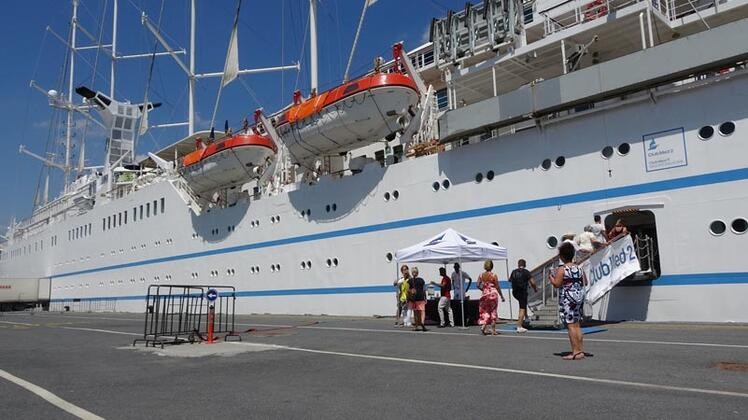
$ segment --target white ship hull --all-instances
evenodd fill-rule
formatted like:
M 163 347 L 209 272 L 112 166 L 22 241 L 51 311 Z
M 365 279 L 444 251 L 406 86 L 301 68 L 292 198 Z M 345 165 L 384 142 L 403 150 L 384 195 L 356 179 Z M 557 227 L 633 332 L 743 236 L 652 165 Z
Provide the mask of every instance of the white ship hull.
M 73 217 L 11 244 L 0 261 L 0 277 L 50 277 L 52 302 L 116 300 L 116 311 L 142 312 L 148 284 L 230 284 L 238 289 L 237 313 L 266 313 L 364 315 L 395 313 L 393 283 L 397 266 L 385 256 L 448 227 L 485 241 L 495 241 L 508 249 L 512 266 L 523 257 L 531 267 L 554 255 L 545 239 L 589 225 L 593 213 L 628 207 L 648 209 L 655 215 L 661 274 L 651 282 L 616 287 L 595 309 L 596 318 L 659 321 L 748 321 L 743 301 L 748 294 L 748 270 L 743 253 L 748 235 L 730 231 L 731 221 L 748 217 L 748 113 L 744 105 L 748 92 L 748 77 L 736 74 L 721 81 L 659 96 L 656 102 L 647 99 L 569 119 L 430 156 L 409 160 L 384 168 L 370 164 L 360 174 L 341 178 L 324 177 L 315 185 L 299 185 L 297 190 L 195 215 L 169 182 L 155 182 L 122 198 L 98 205 L 83 215 Z M 687 163 L 659 170 L 648 170 L 648 134 L 681 130 Z M 102 231 L 103 219 L 161 199 L 157 214 Z M 629 143 L 630 153 L 601 158 L 602 148 Z M 90 223 L 94 230 L 89 236 L 69 241 L 67 231 Z M 724 220 L 728 229 L 722 236 L 709 233 L 710 222 Z M 735 122 L 735 133 L 721 136 L 715 127 L 726 121 Z M 564 167 L 540 168 L 544 158 L 555 159 L 564 156 Z M 716 134 L 706 142 L 698 137 L 699 128 L 713 126 Z M 435 279 L 437 267 L 420 266 L 426 281 Z M 508 317 L 518 309 L 501 303 L 499 316 Z M 448 179 L 451 187 L 434 191 L 432 184 Z M 465 270 L 477 277 L 481 264 L 471 264 Z M 383 195 L 398 190 L 399 198 L 386 201 Z M 495 268 L 501 278 L 507 277 L 502 263 Z M 49 246 L 50 237 L 57 235 L 57 246 Z

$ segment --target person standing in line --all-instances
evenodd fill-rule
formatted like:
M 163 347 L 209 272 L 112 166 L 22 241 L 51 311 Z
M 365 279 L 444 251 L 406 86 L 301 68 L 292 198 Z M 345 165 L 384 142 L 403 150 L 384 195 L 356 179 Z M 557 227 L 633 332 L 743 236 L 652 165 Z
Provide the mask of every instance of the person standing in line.
M 576 236 L 575 241 L 578 248 L 577 249 L 576 257 L 575 261 L 580 262 L 591 255 L 594 251 L 596 249 L 594 245 L 596 240 L 596 237 L 592 231 L 591 225 L 586 225 L 582 233 Z
M 606 230 L 604 225 L 602 224 L 600 215 L 594 215 L 594 222 L 591 226 L 592 232 L 595 236 L 595 241 L 593 242 L 593 246 L 595 250 L 599 249 L 603 247 L 607 244 Z
M 528 284 L 537 292 L 537 286 L 532 277 L 530 272 L 526 268 L 526 261 L 523 259 L 518 259 L 518 268 L 512 271 L 509 279 L 512 286 L 512 294 L 519 303 L 519 311 L 516 330 L 517 333 L 524 333 L 528 330 L 523 326 L 526 315 L 528 296 L 527 290 Z
M 453 311 L 451 305 L 451 295 L 452 281 L 446 274 L 446 268 L 440 266 L 439 273 L 441 279 L 440 283 L 432 282 L 430 283 L 440 287 L 440 297 L 438 305 L 438 310 L 440 321 L 439 329 L 446 327 L 444 311 L 446 310 L 448 315 L 449 326 L 454 328 L 454 320 Z
M 407 265 L 400 266 L 401 277 L 392 284 L 395 288 L 396 306 L 396 319 L 395 326 L 397 327 L 405 325 L 408 320 L 407 314 L 408 306 L 407 295 L 408 287 L 407 280 L 409 279 L 410 275 L 409 269 Z
M 417 267 L 413 267 L 411 271 L 411 276 L 408 281 L 409 289 L 409 301 L 413 311 L 414 325 L 413 331 L 418 331 L 419 325 L 422 331 L 428 331 L 424 325 L 425 317 L 426 296 L 425 291 L 425 281 L 419 277 L 419 271 Z
M 500 297 L 503 303 L 505 300 L 502 292 L 499 287 L 499 283 L 496 274 L 492 273 L 493 263 L 490 259 L 484 262 L 484 272 L 478 277 L 478 288 L 482 293 L 479 303 L 479 325 L 481 325 L 481 331 L 484 335 L 488 335 L 487 329 L 490 325 L 492 329 L 491 334 L 497 336 L 496 327 L 498 304 L 498 298 Z
M 574 261 L 574 249 L 572 245 L 567 243 L 563 243 L 558 247 L 559 257 L 563 263 L 551 278 L 551 282 L 555 288 L 561 289 L 559 295 L 559 313 L 566 325 L 571 346 L 571 352 L 562 359 L 567 360 L 580 360 L 585 358 L 583 347 L 583 339 L 581 330 L 582 310 L 584 302 L 584 288 L 587 284 L 587 280 L 582 269 Z

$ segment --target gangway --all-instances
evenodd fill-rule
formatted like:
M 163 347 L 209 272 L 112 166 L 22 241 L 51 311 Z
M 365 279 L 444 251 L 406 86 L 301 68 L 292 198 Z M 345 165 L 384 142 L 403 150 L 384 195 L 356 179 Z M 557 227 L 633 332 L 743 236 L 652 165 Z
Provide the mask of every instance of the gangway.
M 528 315 L 528 323 L 531 327 L 540 328 L 561 328 L 563 324 L 559 315 L 558 305 L 559 289 L 554 288 L 550 280 L 551 276 L 555 274 L 556 270 L 560 265 L 558 256 L 552 256 L 530 271 L 533 280 L 538 287 L 537 291 L 530 291 L 528 295 L 528 308 L 532 311 L 532 315 Z M 654 263 L 657 250 L 653 238 L 646 235 L 632 235 L 635 246 L 635 251 L 639 260 L 642 264 L 642 270 L 635 273 L 628 278 L 632 280 L 650 280 L 657 277 L 657 271 Z M 603 251 L 605 246 L 577 261 L 580 265 L 597 253 Z M 628 235 L 624 234 L 612 239 L 608 244 L 615 243 Z

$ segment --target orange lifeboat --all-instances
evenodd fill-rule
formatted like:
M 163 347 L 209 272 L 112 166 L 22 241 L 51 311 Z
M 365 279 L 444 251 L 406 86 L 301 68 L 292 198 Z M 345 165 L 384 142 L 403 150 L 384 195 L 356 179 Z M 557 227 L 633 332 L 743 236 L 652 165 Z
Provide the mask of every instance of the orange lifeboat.
M 198 150 L 187 154 L 184 158 L 180 173 L 187 181 L 195 192 L 199 194 L 229 187 L 237 186 L 261 175 L 260 168 L 265 167 L 268 160 L 273 158 L 277 150 L 276 146 L 270 138 L 255 134 L 239 134 L 205 147 L 198 146 Z
M 406 75 L 398 73 L 368 75 L 339 86 L 303 101 L 299 101 L 278 117 L 276 129 L 295 163 L 308 163 L 321 156 L 341 153 L 373 143 L 393 134 L 402 128 L 398 122 L 398 118 L 416 105 L 419 99 L 418 89 L 415 81 Z

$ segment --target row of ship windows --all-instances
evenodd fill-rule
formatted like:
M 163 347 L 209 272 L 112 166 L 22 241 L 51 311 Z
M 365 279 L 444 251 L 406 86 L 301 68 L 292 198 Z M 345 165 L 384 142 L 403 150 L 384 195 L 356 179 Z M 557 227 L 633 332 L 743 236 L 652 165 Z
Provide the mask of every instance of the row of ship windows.
M 162 197 L 160 200 L 155 200 L 132 208 L 132 214 L 131 218 L 132 222 L 136 222 L 159 214 L 164 214 L 165 210 L 165 198 Z M 102 218 L 102 231 L 108 230 L 128 224 L 129 211 L 125 211 Z
M 81 263 L 92 260 L 90 256 L 81 256 L 81 257 L 68 260 L 64 261 L 54 264 L 55 267 L 64 266 L 64 265 L 73 264 L 77 262 Z M 174 243 L 173 239 L 168 238 L 163 241 L 159 240 L 154 241 L 153 244 L 154 247 L 159 247 L 165 245 L 170 245 Z M 130 251 L 134 252 L 140 249 L 144 250 L 147 249 L 147 244 L 143 243 L 138 245 L 134 245 L 130 247 Z M 125 253 L 125 249 L 122 248 L 118 250 L 110 250 L 108 255 L 113 256 L 119 254 L 121 255 Z M 106 256 L 106 252 L 101 252 L 99 256 L 104 257 Z
M 744 234 L 748 229 L 748 220 L 741 217 L 733 220 L 730 224 L 730 230 L 735 234 Z M 727 226 L 725 222 L 721 220 L 715 220 L 710 223 L 709 227 L 709 231 L 712 235 L 716 236 L 720 236 L 724 235 L 727 231 Z
M 92 228 L 91 223 L 71 229 L 68 230 L 68 241 L 78 240 L 90 236 L 92 233 Z M 56 237 L 53 237 L 52 245 L 54 246 L 56 243 Z
M 112 287 L 116 285 L 122 286 L 126 284 L 134 284 L 139 283 L 135 278 L 130 278 L 127 282 L 121 279 L 117 281 L 110 280 L 108 285 Z M 327 267 L 331 268 L 339 265 L 339 258 L 327 258 L 326 263 Z M 300 269 L 305 270 L 312 269 L 312 264 L 310 260 L 300 262 Z M 53 290 L 65 290 L 76 289 L 76 284 L 61 286 L 55 286 Z M 271 264 L 270 268 L 270 272 L 276 273 L 281 271 L 281 264 Z M 225 276 L 234 276 L 238 273 L 235 268 L 227 268 L 225 272 Z M 213 269 L 209 271 L 209 276 L 215 278 L 221 275 L 221 270 Z M 251 266 L 249 272 L 252 274 L 260 274 L 260 266 Z M 199 278 L 199 272 L 190 272 L 190 278 L 194 280 Z M 78 288 L 87 288 L 91 287 L 91 283 L 79 283 Z M 162 280 L 161 276 L 153 276 L 153 282 L 158 283 Z M 173 278 L 171 274 L 167 274 L 163 278 L 166 281 L 171 281 Z M 146 281 L 146 277 L 140 277 L 138 281 L 143 285 Z M 100 287 L 104 287 L 106 283 L 102 281 L 98 283 Z
M 0 251 L 0 260 L 8 259 L 12 260 L 26 255 L 31 255 L 37 252 L 43 251 L 44 247 L 44 240 L 36 241 L 32 244 L 25 245 L 22 247 L 5 252 Z M 56 243 L 56 238 L 54 242 Z

